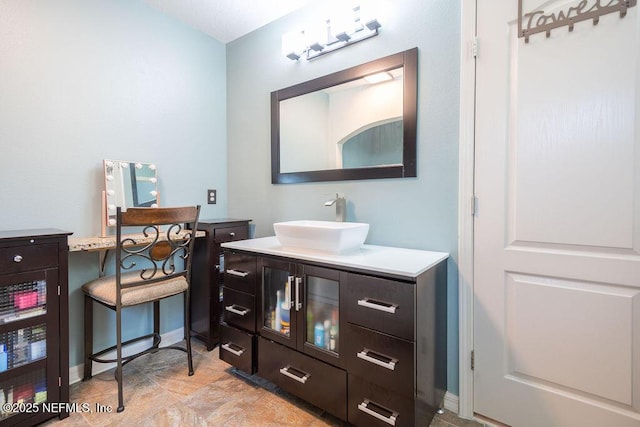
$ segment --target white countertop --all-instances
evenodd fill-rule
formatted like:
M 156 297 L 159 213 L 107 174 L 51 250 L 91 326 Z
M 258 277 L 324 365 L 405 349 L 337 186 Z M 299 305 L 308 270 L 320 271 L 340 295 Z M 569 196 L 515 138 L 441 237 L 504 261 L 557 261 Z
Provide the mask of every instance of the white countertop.
M 339 266 L 348 267 L 414 278 L 443 260 L 449 257 L 448 253 L 370 245 L 363 245 L 360 249 L 346 253 L 336 254 L 291 247 L 283 247 L 275 236 L 223 243 L 221 247 L 262 254 L 280 256 L 307 261 L 312 261 Z

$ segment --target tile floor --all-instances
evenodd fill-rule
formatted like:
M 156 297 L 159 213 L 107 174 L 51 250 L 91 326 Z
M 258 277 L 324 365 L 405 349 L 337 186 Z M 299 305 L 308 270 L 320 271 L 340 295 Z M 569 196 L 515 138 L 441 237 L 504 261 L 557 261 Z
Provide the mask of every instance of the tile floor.
M 117 414 L 117 389 L 112 370 L 95 376 L 90 381 L 71 384 L 70 397 L 71 403 L 88 404 L 90 412 L 73 412 L 65 421 L 53 420 L 44 424 L 49 427 L 80 426 L 147 425 L 166 426 L 344 426 L 344 423 L 259 378 L 236 371 L 218 358 L 218 348 L 208 353 L 198 340 L 192 340 L 195 375 L 188 377 L 185 353 L 178 351 L 162 351 L 153 355 L 145 355 L 124 367 L 125 386 L 124 391 L 125 411 Z M 430 427 L 474 427 L 483 425 L 476 422 L 460 419 L 450 412 L 435 417 Z M 112 412 L 96 412 L 97 404 L 112 408 Z

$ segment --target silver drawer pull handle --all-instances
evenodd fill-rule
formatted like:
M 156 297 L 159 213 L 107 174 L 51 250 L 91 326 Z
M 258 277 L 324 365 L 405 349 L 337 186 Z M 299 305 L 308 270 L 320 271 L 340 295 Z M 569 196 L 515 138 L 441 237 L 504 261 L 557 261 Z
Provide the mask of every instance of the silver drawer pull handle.
M 225 310 L 230 312 L 241 316 L 245 316 L 250 310 L 246 308 L 240 307 L 243 310 L 238 310 L 235 305 L 230 305 L 232 306 L 227 306 L 226 305 Z
M 226 272 L 227 274 L 243 278 L 248 276 L 250 272 L 246 272 L 232 269 L 227 269 Z
M 373 410 L 368 407 L 371 402 L 366 398 L 362 403 L 358 404 L 358 409 L 363 412 L 376 418 L 390 425 L 395 426 L 396 421 L 399 414 L 394 411 L 388 411 L 392 414 L 387 417 Z M 378 405 L 372 404 L 376 406 Z
M 16 255 L 13 257 L 13 261 L 16 263 L 20 263 L 23 259 L 24 258 L 20 255 Z
M 234 350 L 228 343 L 221 345 L 221 348 L 237 356 L 241 356 L 244 352 L 246 350 L 242 349 L 238 350 Z
M 374 357 L 368 355 L 370 353 L 378 355 L 377 354 L 368 349 L 364 349 L 364 350 L 357 353 L 357 357 L 366 361 L 385 368 L 394 371 L 395 367 L 399 360 L 380 355 L 378 356 L 389 360 L 389 363 Z
M 229 235 L 231 237 L 235 237 L 235 232 L 230 232 Z
M 395 314 L 396 310 L 399 307 L 396 305 L 382 302 L 373 300 L 369 300 L 367 297 L 363 299 L 359 300 L 358 299 L 357 304 L 361 306 L 377 310 L 393 314 Z
M 288 366 L 284 368 L 279 369 L 280 373 L 294 380 L 303 384 L 305 384 L 308 379 L 310 378 L 310 374 L 299 371 L 300 372 L 304 374 L 304 376 L 300 377 L 296 375 L 289 372 L 290 366 Z

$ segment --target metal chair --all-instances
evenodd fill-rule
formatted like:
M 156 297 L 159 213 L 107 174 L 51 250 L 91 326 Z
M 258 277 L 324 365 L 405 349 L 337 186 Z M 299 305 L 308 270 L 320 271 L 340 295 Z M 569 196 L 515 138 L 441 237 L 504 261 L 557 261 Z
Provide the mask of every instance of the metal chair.
M 138 357 L 148 353 L 166 349 L 182 350 L 187 353 L 188 375 L 194 375 L 190 334 L 189 306 L 192 258 L 200 206 L 171 208 L 130 208 L 124 211 L 117 207 L 115 275 L 101 277 L 83 285 L 84 299 L 84 381 L 92 378 L 92 362 L 116 363 L 115 377 L 118 384 L 118 412 L 124 411 L 122 366 Z M 175 346 L 160 347 L 160 300 L 178 294 L 184 294 L 184 325 L 186 348 Z M 153 333 L 122 342 L 122 309 L 146 303 L 153 303 Z M 108 348 L 93 352 L 93 305 L 94 301 L 114 311 L 116 316 L 116 344 Z M 153 344 L 147 349 L 128 356 L 123 356 L 123 347 L 138 341 L 151 339 Z M 107 359 L 102 357 L 116 349 L 116 359 Z M 133 226 L 138 234 L 125 234 L 122 230 L 130 232 Z

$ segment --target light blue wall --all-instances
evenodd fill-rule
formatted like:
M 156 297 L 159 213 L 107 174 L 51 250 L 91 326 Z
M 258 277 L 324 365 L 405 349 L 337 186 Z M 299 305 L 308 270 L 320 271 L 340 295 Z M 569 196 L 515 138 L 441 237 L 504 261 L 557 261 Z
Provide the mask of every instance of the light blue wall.
M 323 206 L 323 202 L 337 192 L 344 193 L 348 201 L 348 220 L 366 222 L 372 224 L 367 243 L 450 252 L 448 289 L 448 373 L 449 391 L 458 395 L 457 229 L 458 123 L 460 20 L 460 2 L 436 0 L 398 0 L 382 2 L 388 13 L 379 17 L 383 27 L 380 36 L 311 61 L 292 62 L 281 54 L 281 35 L 323 17 L 325 1 L 319 1 L 227 45 L 228 184 L 229 216 L 253 218 L 256 237 L 273 235 L 272 222 L 297 219 L 334 219 L 334 210 Z M 320 76 L 413 47 L 419 47 L 418 178 L 282 185 L 272 185 L 270 175 L 270 92 Z
M 3 229 L 55 227 L 73 231 L 75 236 L 97 235 L 100 231 L 101 162 L 103 158 L 150 161 L 158 164 L 161 201 L 164 205 L 205 203 L 205 189 L 218 188 L 218 205 L 203 205 L 201 219 L 221 217 L 228 216 L 253 218 L 257 236 L 272 235 L 272 222 L 293 219 L 333 219 L 333 211 L 322 203 L 337 191 L 348 198 L 348 220 L 369 222 L 372 226 L 367 243 L 451 252 L 449 267 L 449 391 L 458 394 L 457 343 L 457 152 L 459 61 L 459 1 L 417 0 L 386 1 L 387 14 L 380 17 L 384 27 L 380 36 L 311 62 L 293 63 L 280 54 L 280 34 L 318 17 L 324 1 L 317 2 L 228 45 L 224 45 L 168 17 L 138 0 L 1 0 L 0 7 L 0 217 Z M 270 185 L 269 92 L 415 46 L 419 48 L 418 178 L 413 179 L 286 185 Z M 97 254 L 75 254 L 70 255 L 71 366 L 81 363 L 82 336 L 81 283 L 97 276 Z M 182 326 L 180 301 L 171 301 L 161 328 L 166 331 Z M 106 342 L 111 318 L 103 312 L 98 340 Z M 147 325 L 137 323 L 131 334 Z
M 3 229 L 16 229 L 52 227 L 73 231 L 75 237 L 100 234 L 100 191 L 103 187 L 101 167 L 104 158 L 155 162 L 158 166 L 161 205 L 205 204 L 207 188 L 218 188 L 218 205 L 203 205 L 201 218 L 225 217 L 227 208 L 226 129 L 226 52 L 223 44 L 166 16 L 140 1 L 128 0 L 1 0 L 0 5 L 0 220 Z M 70 257 L 70 298 L 71 366 L 81 363 L 82 336 L 81 283 L 97 276 L 98 255 L 73 253 Z M 163 332 L 182 327 L 182 305 L 180 299 L 171 301 L 162 321 Z M 103 311 L 97 327 L 98 341 L 106 342 L 113 319 Z M 150 322 L 136 322 L 128 334 L 150 327 Z M 149 311 L 142 313 L 149 319 Z

